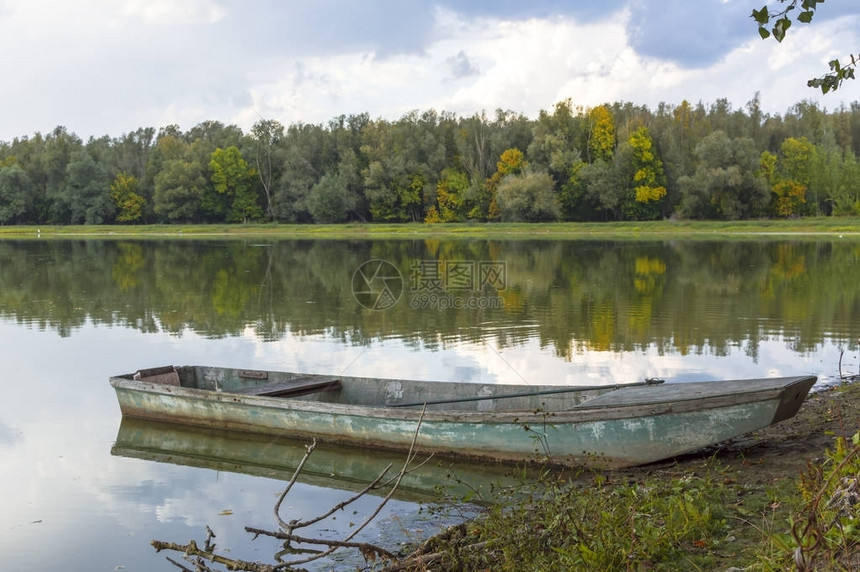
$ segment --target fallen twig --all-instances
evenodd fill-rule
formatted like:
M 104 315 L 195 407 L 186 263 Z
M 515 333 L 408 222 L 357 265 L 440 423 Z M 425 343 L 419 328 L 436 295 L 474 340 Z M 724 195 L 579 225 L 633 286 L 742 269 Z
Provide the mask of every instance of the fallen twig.
M 279 525 L 283 529 L 292 529 L 290 524 L 285 523 L 280 517 L 280 508 L 283 501 L 295 483 L 305 464 L 316 447 L 316 440 L 314 439 L 310 446 L 306 446 L 306 451 L 294 472 L 290 480 L 274 506 L 274 516 Z
M 202 558 L 211 562 L 220 564 L 232 570 L 243 570 L 247 572 L 273 572 L 276 568 L 270 565 L 229 558 L 199 548 L 194 540 L 190 540 L 187 544 L 183 545 L 171 542 L 166 542 L 154 540 L 150 544 L 159 552 L 162 550 L 171 550 L 182 553 L 189 556 L 196 556 Z
M 312 544 L 340 548 L 354 548 L 363 552 L 376 553 L 380 557 L 395 559 L 396 555 L 388 551 L 370 543 L 330 540 L 315 538 L 302 537 L 295 534 L 275 531 L 270 531 L 253 527 L 245 527 L 245 531 L 258 536 L 263 535 L 287 541 L 293 541 L 302 544 Z
M 166 557 L 167 561 L 169 562 L 184 572 L 199 572 L 199 570 L 196 571 L 189 568 L 188 568 L 179 562 L 175 560 L 170 557 Z

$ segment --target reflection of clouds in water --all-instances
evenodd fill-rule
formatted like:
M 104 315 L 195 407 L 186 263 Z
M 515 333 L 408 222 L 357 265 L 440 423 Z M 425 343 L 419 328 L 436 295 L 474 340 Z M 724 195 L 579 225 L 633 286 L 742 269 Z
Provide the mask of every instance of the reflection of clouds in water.
M 230 557 L 254 560 L 267 560 L 279 550 L 277 541 L 265 538 L 254 540 L 244 529 L 245 525 L 276 531 L 273 508 L 286 483 L 282 481 L 240 474 L 187 467 L 174 466 L 148 461 L 122 459 L 118 462 L 141 476 L 120 487 L 107 482 L 99 495 L 100 507 L 108 508 L 126 530 L 145 530 L 157 522 L 159 527 L 152 533 L 162 540 L 185 542 L 190 538 L 202 539 L 205 526 L 210 526 L 217 535 L 215 541 L 221 550 L 228 549 Z M 282 505 L 281 516 L 285 521 L 314 518 L 355 493 L 319 487 L 298 482 L 293 487 Z M 424 527 L 429 532 L 432 526 L 416 517 L 416 504 L 391 500 L 369 527 L 357 537 L 358 541 L 375 542 L 394 535 L 387 527 L 394 525 L 406 528 Z M 303 530 L 303 536 L 321 535 L 327 538 L 341 538 L 351 531 L 350 523 L 362 522 L 382 500 L 378 497 L 367 495 L 318 525 Z M 440 527 L 450 521 L 440 521 L 435 526 Z
M 0 446 L 5 446 L 10 447 L 15 445 L 15 444 L 23 439 L 22 433 L 19 431 L 1 421 L 0 422 Z

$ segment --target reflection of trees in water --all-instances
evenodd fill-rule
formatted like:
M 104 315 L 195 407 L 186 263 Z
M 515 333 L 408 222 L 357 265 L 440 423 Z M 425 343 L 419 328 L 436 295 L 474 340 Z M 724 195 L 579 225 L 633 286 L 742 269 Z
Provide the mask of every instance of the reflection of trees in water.
M 364 343 L 371 339 L 398 337 L 411 344 L 436 347 L 454 340 L 493 340 L 501 346 L 517 345 L 535 337 L 564 357 L 588 350 L 632 351 L 653 345 L 665 352 L 725 354 L 738 345 L 755 356 L 760 340 L 783 335 L 797 352 L 811 350 L 827 338 L 856 345 L 860 330 L 860 243 L 824 240 L 784 241 L 624 241 L 356 240 L 285 240 L 262 243 L 244 240 L 92 240 L 0 241 L 0 315 L 69 335 L 86 322 L 120 325 L 146 332 L 165 331 L 179 335 L 187 329 L 212 337 L 239 335 L 248 327 L 267 340 L 280 339 L 287 331 L 301 335 L 326 333 L 349 343 Z M 457 295 L 500 297 L 504 308 L 454 309 L 414 309 L 409 303 L 411 274 L 415 262 L 429 260 L 503 262 L 507 279 L 503 289 L 479 283 Z M 356 302 L 351 289 L 354 270 L 369 259 L 384 259 L 396 265 L 404 279 L 404 297 L 388 311 L 367 311 Z

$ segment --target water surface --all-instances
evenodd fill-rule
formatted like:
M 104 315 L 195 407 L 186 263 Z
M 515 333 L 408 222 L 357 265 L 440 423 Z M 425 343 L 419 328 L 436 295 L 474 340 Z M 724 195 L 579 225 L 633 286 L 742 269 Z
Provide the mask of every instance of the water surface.
M 282 486 L 282 473 L 234 473 L 229 465 L 157 461 L 117 451 L 121 417 L 107 377 L 145 367 L 190 364 L 490 383 L 545 383 L 594 385 L 661 377 L 670 382 L 806 374 L 817 374 L 825 384 L 837 380 L 839 356 L 844 351 L 843 368 L 857 371 L 860 329 L 860 241 L 837 240 L 589 241 L 559 240 L 283 240 L 4 240 L 0 242 L 0 474 L 7 499 L 0 521 L 0 553 L 9 569 L 174 570 L 148 546 L 151 538 L 181 542 L 202 538 L 202 527 L 210 524 L 232 556 L 266 560 L 278 549 L 272 541 L 249 542 L 242 526 L 272 527 L 271 508 Z M 433 526 L 409 499 L 395 502 L 368 533 L 367 540 L 393 542 L 428 533 Z M 290 509 L 302 517 L 339 501 L 349 488 L 324 481 L 301 484 L 290 498 Z M 349 528 L 352 513 L 331 525 Z

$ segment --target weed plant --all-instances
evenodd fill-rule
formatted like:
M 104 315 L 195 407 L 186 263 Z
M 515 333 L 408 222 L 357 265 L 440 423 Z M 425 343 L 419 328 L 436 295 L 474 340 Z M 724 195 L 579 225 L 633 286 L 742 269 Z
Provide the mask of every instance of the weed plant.
M 828 450 L 822 463 L 809 463 L 805 472 L 799 476 L 797 491 L 802 501 L 789 519 L 786 531 L 772 535 L 768 542 L 764 542 L 756 554 L 757 568 L 767 572 L 780 570 L 795 569 L 801 572 L 822 571 L 851 571 L 860 569 L 860 431 L 849 441 L 842 437 L 837 438 L 834 449 Z

